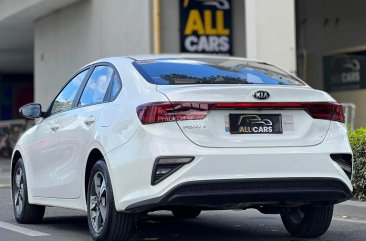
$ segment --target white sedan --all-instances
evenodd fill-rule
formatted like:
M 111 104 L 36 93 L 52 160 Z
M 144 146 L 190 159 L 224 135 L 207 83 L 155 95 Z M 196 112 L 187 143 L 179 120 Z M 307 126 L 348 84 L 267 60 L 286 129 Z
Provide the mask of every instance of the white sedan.
M 332 219 L 333 205 L 351 198 L 352 152 L 348 141 L 342 108 L 336 101 L 325 92 L 314 90 L 296 77 L 270 64 L 238 58 L 194 55 L 177 55 L 173 56 L 147 56 L 106 58 L 87 65 L 70 78 L 54 99 L 47 110 L 43 111 L 40 104 L 32 103 L 20 108 L 20 114 L 25 118 L 38 119 L 37 124 L 27 131 L 17 143 L 12 158 L 12 194 L 15 218 L 19 223 L 34 223 L 42 220 L 46 206 L 56 206 L 87 211 L 90 232 L 94 240 L 129 240 L 137 215 L 157 210 L 170 210 L 177 218 L 196 218 L 201 211 L 256 208 L 263 213 L 279 213 L 288 232 L 297 237 L 317 237 L 326 232 Z

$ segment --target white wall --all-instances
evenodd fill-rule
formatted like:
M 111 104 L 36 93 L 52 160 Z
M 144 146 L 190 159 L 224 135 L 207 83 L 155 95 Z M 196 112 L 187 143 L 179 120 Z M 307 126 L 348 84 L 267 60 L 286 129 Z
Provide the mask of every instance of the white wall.
M 7 73 L 24 73 L 29 74 L 33 73 L 33 54 L 34 50 L 33 45 L 33 21 L 40 17 L 48 14 L 60 8 L 82 0 L 4 0 L 0 0 L 0 72 Z
M 166 53 L 180 53 L 180 49 L 179 20 L 179 0 L 161 0 L 160 9 L 161 34 L 161 52 Z
M 35 101 L 39 102 L 46 108 L 70 76 L 81 67 L 86 64 L 97 59 L 110 56 L 116 56 L 151 53 L 150 6 L 150 2 L 145 0 L 108 0 L 104 1 L 98 0 L 89 0 L 80 2 L 58 10 L 46 16 L 36 20 L 34 29 L 35 43 L 34 61 L 35 65 Z
M 296 72 L 295 27 L 295 13 L 294 0 L 282 0 L 278 1 L 270 0 L 246 0 L 245 5 L 246 37 L 247 57 L 262 60 L 266 62 L 271 63 L 291 72 Z

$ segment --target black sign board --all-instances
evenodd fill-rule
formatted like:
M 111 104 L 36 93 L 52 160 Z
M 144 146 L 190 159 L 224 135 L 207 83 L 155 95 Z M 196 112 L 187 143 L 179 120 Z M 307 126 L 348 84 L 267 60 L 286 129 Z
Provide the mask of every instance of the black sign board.
M 232 55 L 232 27 L 231 0 L 180 0 L 180 26 L 181 52 L 198 53 L 212 53 L 217 54 Z
M 366 88 L 366 54 L 362 53 L 353 53 L 349 54 L 342 54 L 327 56 L 323 56 L 323 64 L 324 84 L 325 90 L 330 91 L 345 90 Z

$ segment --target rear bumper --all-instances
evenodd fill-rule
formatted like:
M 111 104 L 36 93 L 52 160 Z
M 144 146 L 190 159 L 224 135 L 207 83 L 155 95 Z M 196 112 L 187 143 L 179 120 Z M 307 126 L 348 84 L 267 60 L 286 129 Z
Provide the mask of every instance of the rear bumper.
M 254 206 L 267 203 L 282 205 L 299 202 L 304 203 L 316 203 L 333 204 L 344 201 L 351 198 L 352 194 L 348 187 L 340 180 L 332 178 L 271 178 L 269 179 L 231 180 L 197 181 L 189 182 L 181 184 L 171 190 L 162 196 L 135 203 L 127 207 L 125 211 L 139 212 L 143 211 L 182 205 L 200 207 L 204 209 L 219 209 L 223 207 L 234 207 L 238 208 L 243 207 Z
M 331 158 L 330 153 L 352 153 L 344 126 L 337 123 L 332 124 L 332 130 L 320 145 L 304 147 L 242 148 L 207 148 L 195 145 L 184 136 L 176 123 L 165 123 L 164 128 L 160 125 L 143 126 L 138 130 L 133 138 L 124 145 L 108 153 L 106 159 L 110 173 L 113 188 L 116 210 L 121 211 L 128 210 L 132 211 L 141 210 L 152 207 L 161 207 L 165 205 L 180 205 L 195 200 L 194 205 L 201 205 L 213 199 L 213 203 L 221 201 L 221 203 L 301 201 L 328 202 L 340 202 L 351 197 L 352 185 L 349 178 L 338 164 Z M 163 156 L 195 156 L 194 160 L 184 166 L 156 185 L 151 185 L 151 180 L 156 158 Z M 290 180 L 291 185 L 301 185 L 309 180 L 328 180 L 330 179 L 337 183 L 338 188 L 314 188 L 310 184 L 305 188 L 282 188 L 283 182 L 278 182 L 278 188 L 271 187 L 276 181 L 285 180 Z M 182 194 L 176 194 L 183 186 L 210 183 L 217 183 L 232 183 L 218 192 L 201 190 L 197 192 L 190 192 L 186 191 Z M 251 183 L 257 185 L 258 180 L 263 180 L 263 187 L 255 190 L 236 183 Z M 232 186 L 238 186 L 243 189 L 232 190 Z M 228 201 L 228 197 L 233 199 Z

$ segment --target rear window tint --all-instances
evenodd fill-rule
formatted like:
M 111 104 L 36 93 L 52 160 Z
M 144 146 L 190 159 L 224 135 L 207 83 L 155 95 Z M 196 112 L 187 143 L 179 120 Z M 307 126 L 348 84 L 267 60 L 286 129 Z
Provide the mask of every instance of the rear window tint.
M 181 58 L 177 59 L 163 59 L 141 60 L 132 63 L 136 68 L 148 82 L 159 85 L 181 85 L 204 84 L 252 84 L 275 85 L 305 85 L 301 81 L 292 75 L 274 66 L 262 63 L 230 58 Z

